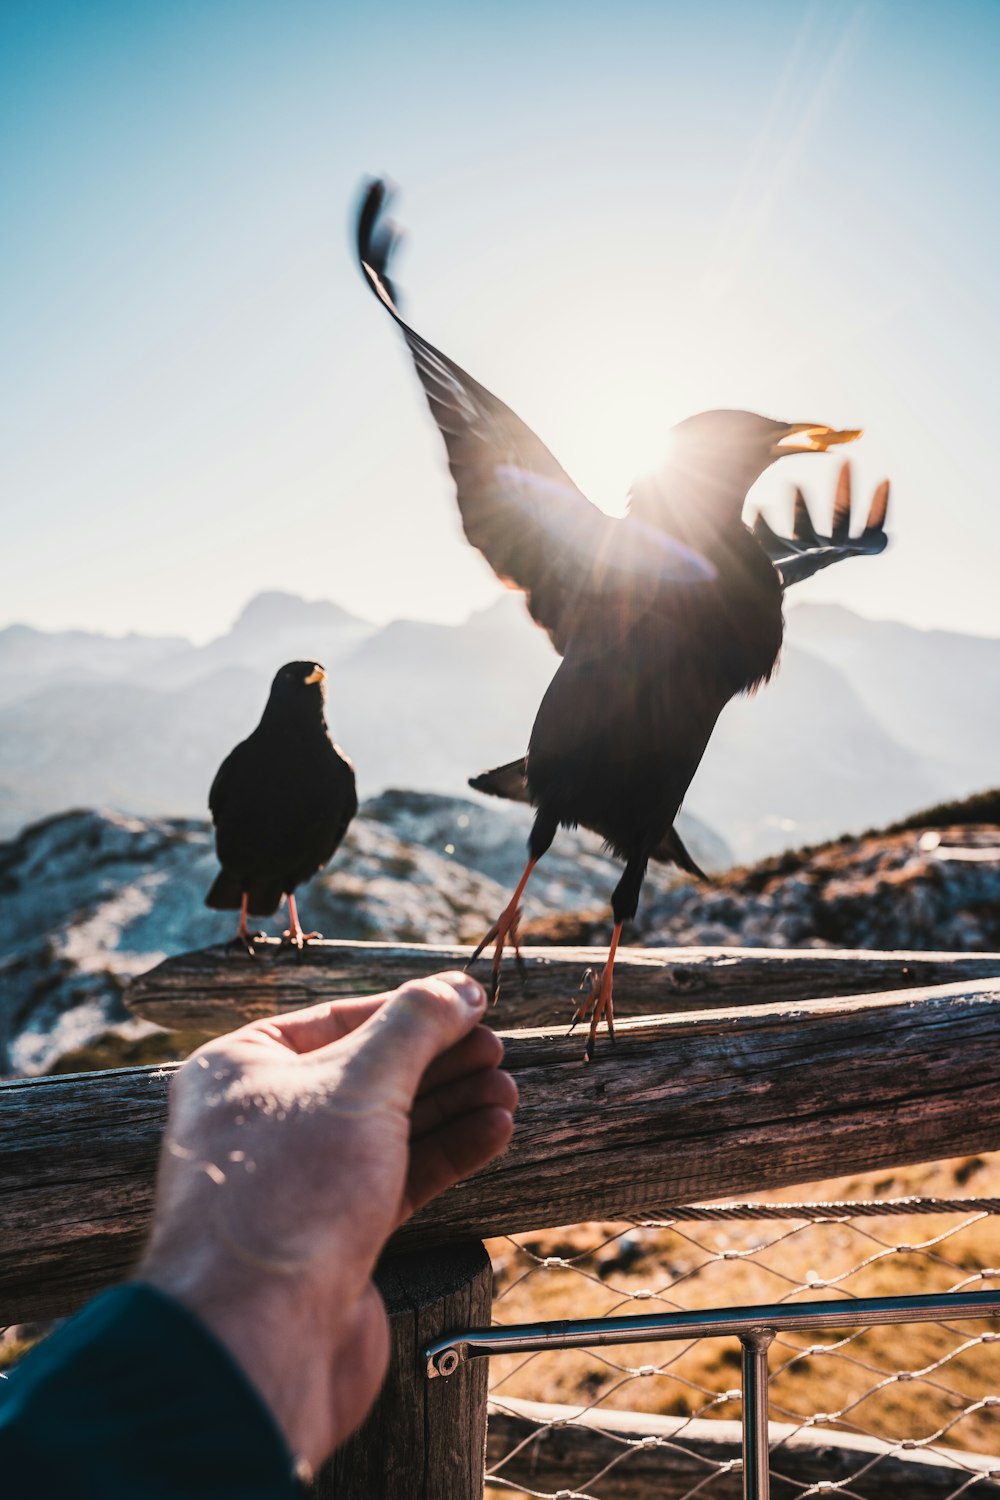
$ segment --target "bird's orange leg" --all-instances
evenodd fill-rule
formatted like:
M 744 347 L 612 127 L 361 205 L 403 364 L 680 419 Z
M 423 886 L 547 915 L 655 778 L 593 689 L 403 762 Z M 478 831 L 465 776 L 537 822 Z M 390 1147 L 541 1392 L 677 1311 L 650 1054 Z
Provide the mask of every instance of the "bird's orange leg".
M 614 1040 L 613 983 L 613 966 L 623 924 L 620 920 L 615 924 L 606 963 L 599 976 L 596 971 L 590 971 L 591 986 L 590 993 L 575 1012 L 570 1030 L 579 1021 L 591 1016 L 589 1033 L 585 1051 L 585 1060 L 589 1062 L 593 1060 L 597 1031 L 601 1018 L 605 1020 L 610 1039 Z
M 317 931 L 306 933 L 303 930 L 299 921 L 294 895 L 290 893 L 286 897 L 288 906 L 290 927 L 283 934 L 283 941 L 301 951 L 305 944 L 311 940 L 321 938 L 322 934 Z
M 495 1004 L 499 994 L 501 965 L 504 948 L 509 939 L 513 947 L 523 983 L 524 969 L 518 941 L 518 934 L 520 915 L 520 900 L 537 861 L 533 856 L 528 862 L 520 880 L 507 906 L 479 944 L 466 966 L 467 971 L 475 963 L 489 944 L 494 943 L 492 971 L 491 999 Z
M 250 932 L 248 922 L 248 893 L 244 892 L 242 897 L 239 922 L 237 933 L 231 942 L 242 947 L 251 958 L 256 956 L 253 941 L 254 935 Z

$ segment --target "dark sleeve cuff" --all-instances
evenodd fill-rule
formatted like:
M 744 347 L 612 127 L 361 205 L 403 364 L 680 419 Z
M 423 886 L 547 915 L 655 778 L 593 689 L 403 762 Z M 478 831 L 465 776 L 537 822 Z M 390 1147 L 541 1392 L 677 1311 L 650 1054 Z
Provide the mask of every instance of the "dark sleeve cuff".
M 271 1414 L 232 1357 L 198 1319 L 172 1298 L 144 1284 L 129 1284 L 102 1295 L 28 1355 L 0 1385 L 0 1469 L 4 1492 L 12 1497 L 78 1496 L 80 1500 L 113 1500 L 141 1495 L 147 1500 L 227 1500 L 299 1500 L 303 1492 L 295 1476 L 293 1458 Z

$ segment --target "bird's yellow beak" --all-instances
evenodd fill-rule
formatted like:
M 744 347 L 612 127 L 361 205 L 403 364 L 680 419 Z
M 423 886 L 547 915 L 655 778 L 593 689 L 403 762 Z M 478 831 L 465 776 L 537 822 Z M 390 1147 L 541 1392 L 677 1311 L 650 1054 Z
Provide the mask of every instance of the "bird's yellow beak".
M 862 430 L 836 430 L 822 424 L 798 423 L 788 425 L 774 444 L 775 457 L 789 454 L 811 452 L 826 452 L 830 447 L 854 441 L 862 436 Z
M 304 678 L 304 683 L 307 685 L 318 683 L 322 684 L 325 680 L 325 673 L 322 667 L 316 666 L 312 673 Z

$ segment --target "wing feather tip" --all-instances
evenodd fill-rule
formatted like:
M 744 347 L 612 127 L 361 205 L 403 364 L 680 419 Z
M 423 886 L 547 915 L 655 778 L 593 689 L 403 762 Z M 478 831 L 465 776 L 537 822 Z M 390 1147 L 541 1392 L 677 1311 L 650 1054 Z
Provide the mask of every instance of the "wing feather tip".
M 384 215 L 395 194 L 395 187 L 386 176 L 366 178 L 362 184 L 360 202 L 356 217 L 356 247 L 359 264 L 363 274 L 374 292 L 394 310 L 397 304 L 397 291 L 387 271 L 402 238 L 400 228 Z

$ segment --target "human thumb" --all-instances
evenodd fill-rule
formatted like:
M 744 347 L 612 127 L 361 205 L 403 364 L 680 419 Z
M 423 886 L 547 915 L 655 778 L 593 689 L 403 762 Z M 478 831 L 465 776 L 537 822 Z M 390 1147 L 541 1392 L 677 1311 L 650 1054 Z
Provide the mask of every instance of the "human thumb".
M 429 1063 L 472 1031 L 485 1013 L 488 999 L 482 986 L 464 971 L 453 971 L 420 980 L 408 981 L 387 998 L 385 1003 L 352 1034 L 353 1054 L 351 1070 L 357 1080 L 378 1088 L 381 1093 L 399 1090 L 408 1106 Z

